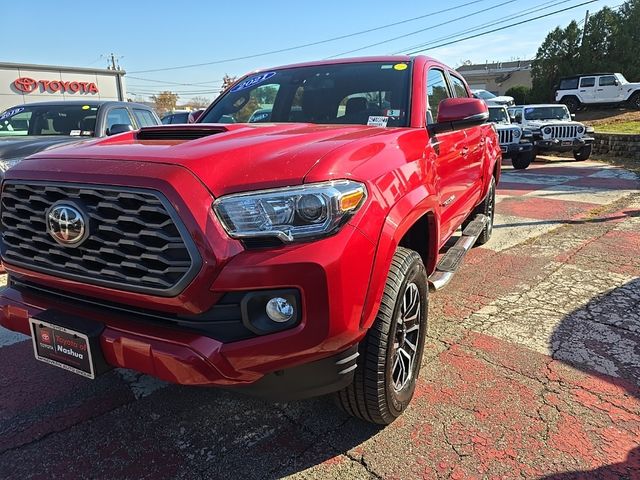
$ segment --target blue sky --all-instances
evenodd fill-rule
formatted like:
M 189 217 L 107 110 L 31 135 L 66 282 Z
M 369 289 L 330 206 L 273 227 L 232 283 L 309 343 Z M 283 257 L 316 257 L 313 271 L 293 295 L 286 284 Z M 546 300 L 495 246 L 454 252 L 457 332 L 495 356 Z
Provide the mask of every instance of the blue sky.
M 257 68 L 335 56 L 376 43 L 385 42 L 345 56 L 369 55 L 408 52 L 411 47 L 428 43 L 433 47 L 438 45 L 438 40 L 478 26 L 514 16 L 505 23 L 484 28 L 491 29 L 582 3 L 587 0 L 458 0 L 447 2 L 392 1 L 388 0 L 306 2 L 287 0 L 267 2 L 247 1 L 225 2 L 200 0 L 164 1 L 136 1 L 110 0 L 97 7 L 74 0 L 58 0 L 53 3 L 29 4 L 30 14 L 25 17 L 24 3 L 8 2 L 2 6 L 2 38 L 15 40 L 0 53 L 1 61 L 78 66 L 104 67 L 107 61 L 99 56 L 112 52 L 121 57 L 119 63 L 128 73 L 127 87 L 130 92 L 145 96 L 162 88 L 179 92 L 183 101 L 195 95 L 214 98 L 223 74 L 239 75 Z M 593 12 L 605 6 L 616 7 L 624 0 L 601 0 L 558 14 L 486 36 L 423 52 L 455 67 L 467 59 L 476 62 L 531 58 L 550 29 L 583 18 L 587 9 Z M 422 18 L 348 38 L 285 52 L 201 67 L 140 73 L 133 72 L 217 61 L 258 54 L 324 40 L 411 19 L 418 16 Z M 175 85 L 158 83 L 164 81 L 198 85 Z M 522 11 L 549 7 L 526 15 Z M 448 12 L 435 12 L 456 7 Z

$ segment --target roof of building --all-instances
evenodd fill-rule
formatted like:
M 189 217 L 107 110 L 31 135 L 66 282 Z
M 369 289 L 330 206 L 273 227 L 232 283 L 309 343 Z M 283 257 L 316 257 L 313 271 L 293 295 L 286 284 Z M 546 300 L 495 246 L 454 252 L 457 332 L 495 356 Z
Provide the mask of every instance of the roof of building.
M 462 73 L 469 72 L 478 72 L 482 71 L 487 72 L 501 72 L 510 71 L 527 70 L 531 68 L 532 60 L 519 60 L 515 61 L 499 62 L 479 64 L 469 64 L 460 66 L 456 70 Z

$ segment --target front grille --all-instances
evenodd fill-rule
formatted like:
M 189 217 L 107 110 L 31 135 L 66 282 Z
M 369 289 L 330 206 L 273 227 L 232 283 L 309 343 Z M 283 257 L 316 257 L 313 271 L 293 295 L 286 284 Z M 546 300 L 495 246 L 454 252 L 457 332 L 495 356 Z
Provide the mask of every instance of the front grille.
M 576 138 L 578 135 L 577 130 L 578 126 L 551 126 L 552 132 L 551 136 L 555 139 L 563 139 L 568 140 Z
M 502 144 L 509 144 L 513 143 L 513 129 L 500 129 L 499 131 L 498 129 L 499 137 L 499 143 Z
M 2 190 L 0 221 L 2 228 L 2 258 L 6 263 L 64 278 L 107 287 L 162 296 L 176 296 L 194 278 L 200 266 L 200 259 L 194 243 L 169 202 L 159 193 L 151 190 L 58 183 L 6 181 Z M 78 246 L 66 246 L 55 241 L 47 231 L 46 213 L 55 204 L 62 202 L 78 207 L 85 214 L 89 235 Z

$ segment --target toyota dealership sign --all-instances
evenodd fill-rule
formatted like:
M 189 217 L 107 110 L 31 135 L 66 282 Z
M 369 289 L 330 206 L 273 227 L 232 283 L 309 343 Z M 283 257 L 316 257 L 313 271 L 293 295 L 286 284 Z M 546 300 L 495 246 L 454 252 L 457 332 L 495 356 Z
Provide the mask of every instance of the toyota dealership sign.
M 27 103 L 47 101 L 60 101 L 90 99 L 99 100 L 125 100 L 124 72 L 115 70 L 66 67 L 4 63 L 0 63 L 0 113 L 9 108 Z
M 38 80 L 28 77 L 19 77 L 13 83 L 14 87 L 21 92 L 26 93 L 30 93 L 40 89 L 41 92 L 49 92 L 54 93 L 58 92 L 81 93 L 98 93 L 99 90 L 95 83 L 90 82 L 68 81 L 46 80 Z

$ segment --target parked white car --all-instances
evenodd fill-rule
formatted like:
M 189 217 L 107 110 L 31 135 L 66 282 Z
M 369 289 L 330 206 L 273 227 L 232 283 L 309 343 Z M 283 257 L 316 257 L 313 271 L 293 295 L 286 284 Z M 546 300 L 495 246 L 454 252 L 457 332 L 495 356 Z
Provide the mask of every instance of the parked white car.
M 503 158 L 511 158 L 514 169 L 526 169 L 530 164 L 533 158 L 533 135 L 531 131 L 523 129 L 520 125 L 512 123 L 506 106 L 489 106 L 489 122 L 493 122 L 498 133 L 499 141 L 502 152 Z
M 558 151 L 563 152 L 572 151 L 576 160 L 587 160 L 591 154 L 594 138 L 589 135 L 593 132 L 593 127 L 588 127 L 581 123 L 573 120 L 573 116 L 565 105 L 549 104 L 527 105 L 508 108 L 509 113 L 513 122 L 518 123 L 524 128 L 532 131 L 534 140 L 534 158 L 539 152 L 552 151 Z
M 472 91 L 472 95 L 476 98 L 484 100 L 487 105 L 503 105 L 508 106 L 515 105 L 515 101 L 513 97 L 509 96 L 497 96 L 487 90 L 477 89 Z
M 628 82 L 621 73 L 600 73 L 596 74 L 587 74 L 561 78 L 555 93 L 555 101 L 566 105 L 571 113 L 583 107 L 598 105 L 617 105 L 626 104 L 633 108 L 640 110 L 640 82 Z

